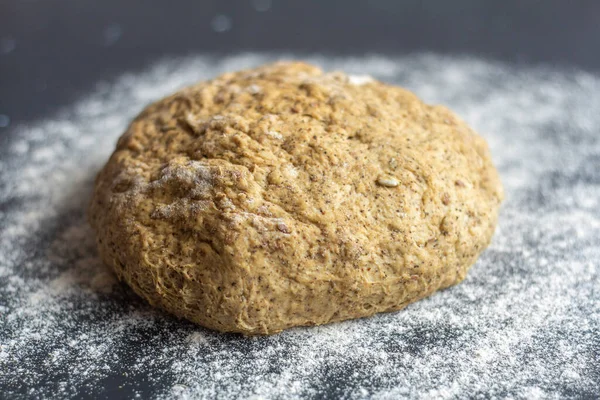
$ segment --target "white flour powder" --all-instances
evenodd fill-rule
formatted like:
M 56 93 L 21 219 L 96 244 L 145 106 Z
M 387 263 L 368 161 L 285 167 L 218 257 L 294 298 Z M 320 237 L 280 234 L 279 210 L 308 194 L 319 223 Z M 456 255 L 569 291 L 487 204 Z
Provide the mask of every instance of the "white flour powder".
M 128 397 L 157 398 L 288 398 L 311 397 L 396 399 L 401 398 L 569 398 L 594 397 L 600 389 L 600 78 L 583 72 L 506 66 L 480 60 L 429 55 L 400 58 L 308 58 L 326 69 L 342 69 L 359 76 L 367 75 L 408 87 L 428 102 L 447 104 L 487 138 L 507 192 L 495 240 L 469 274 L 465 282 L 408 307 L 405 311 L 321 327 L 294 329 L 272 337 L 246 338 L 212 332 L 153 310 L 116 281 L 98 260 L 85 214 L 94 176 L 111 152 L 118 136 L 143 106 L 187 84 L 221 73 L 270 61 L 272 56 L 245 55 L 218 60 L 198 57 L 161 62 L 146 72 L 124 76 L 110 84 L 99 84 L 93 94 L 51 118 L 16 128 L 7 147 L 0 149 L 0 398 Z

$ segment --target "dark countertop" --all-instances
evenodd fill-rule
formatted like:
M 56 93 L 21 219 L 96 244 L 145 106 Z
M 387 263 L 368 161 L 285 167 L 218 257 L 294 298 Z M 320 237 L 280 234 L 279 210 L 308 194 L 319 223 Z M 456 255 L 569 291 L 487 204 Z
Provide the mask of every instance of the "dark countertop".
M 600 70 L 600 3 L 594 0 L 571 2 L 556 0 L 537 1 L 531 0 L 483 1 L 477 0 L 444 1 L 348 0 L 325 1 L 313 0 L 302 1 L 260 0 L 237 1 L 59 0 L 37 1 L 5 0 L 0 3 L 0 112 L 16 124 L 51 112 L 81 96 L 98 81 L 108 79 L 125 71 L 137 70 L 160 58 L 193 53 L 214 53 L 227 54 L 247 50 L 340 54 L 378 53 L 392 55 L 427 51 L 474 54 L 510 62 L 570 65 L 589 70 Z M 229 17 L 230 29 L 218 33 L 213 25 L 216 15 Z
M 251 379 L 255 374 L 273 385 L 283 380 L 293 390 L 293 373 L 300 375 L 298 397 L 366 398 L 379 392 L 380 398 L 433 397 L 594 398 L 600 388 L 600 304 L 597 300 L 600 236 L 599 116 L 594 111 L 600 109 L 600 2 L 596 1 L 330 1 L 176 1 L 3 0 L 0 4 L 0 367 L 0 398 L 62 397 L 83 398 L 148 398 L 158 393 L 175 398 L 255 394 L 264 386 Z M 327 55 L 314 60 L 326 65 L 355 65 L 337 56 L 379 54 L 398 62 L 393 72 L 381 77 L 415 90 L 429 100 L 451 105 L 488 138 L 508 193 L 496 239 L 464 283 L 401 312 L 334 326 L 293 331 L 259 341 L 217 334 L 154 311 L 119 284 L 100 290 L 93 283 L 104 278 L 84 214 L 94 176 L 126 122 L 157 94 L 181 84 L 175 78 L 151 92 L 154 76 L 146 69 L 159 60 L 191 55 L 171 71 L 192 78 L 191 68 L 204 66 L 210 75 L 226 69 L 222 56 L 252 51 Z M 438 54 L 475 56 L 506 63 L 469 64 L 458 56 L 445 59 Z M 139 78 L 130 88 L 119 86 L 123 72 Z M 371 58 L 367 72 L 377 75 L 378 58 Z M 451 75 L 474 78 L 463 88 Z M 405 55 L 432 51 L 434 57 Z M 438 357 L 452 350 L 457 358 Z M 36 337 L 36 329 L 47 333 L 47 337 Z M 216 58 L 194 57 L 212 53 Z

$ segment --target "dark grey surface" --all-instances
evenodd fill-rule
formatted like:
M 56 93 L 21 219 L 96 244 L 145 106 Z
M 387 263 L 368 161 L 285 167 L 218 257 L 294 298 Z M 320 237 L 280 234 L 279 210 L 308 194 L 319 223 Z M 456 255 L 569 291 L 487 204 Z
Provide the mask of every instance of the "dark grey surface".
M 0 38 L 12 52 L 0 56 L 0 114 L 8 115 L 15 124 L 53 111 L 88 91 L 99 80 L 108 79 L 126 70 L 140 69 L 158 58 L 191 53 L 231 53 L 243 50 L 276 50 L 344 54 L 378 53 L 400 55 L 409 52 L 433 51 L 452 54 L 465 53 L 521 63 L 545 63 L 575 66 L 591 70 L 600 70 L 600 2 L 594 0 L 566 1 L 561 0 L 451 1 L 342 0 L 328 1 L 311 0 L 299 1 L 274 0 L 267 11 L 257 11 L 252 0 L 243 1 L 69 0 L 2 0 L 0 4 Z M 231 17 L 232 28 L 219 34 L 211 26 L 211 22 L 218 13 Z
M 0 147 L 22 132 L 15 127 L 52 114 L 92 90 L 98 81 L 111 79 L 125 71 L 140 70 L 159 58 L 192 53 L 234 53 L 240 50 L 277 50 L 339 54 L 381 53 L 386 54 L 431 51 L 453 54 L 473 54 L 520 64 L 551 64 L 600 71 L 600 1 L 476 1 L 402 2 L 390 0 L 369 2 L 349 1 L 322 2 L 316 1 L 287 2 L 274 0 L 269 11 L 257 12 L 250 2 L 208 1 L 153 2 L 149 1 L 95 1 L 58 0 L 38 1 L 4 0 L 0 5 L 0 39 L 6 54 L 0 55 L 0 113 L 11 118 L 11 126 L 0 129 Z M 193 325 L 160 316 L 150 327 L 137 330 L 115 350 L 114 370 L 99 380 L 74 389 L 73 397 L 100 396 L 107 398 L 130 397 L 137 393 L 147 396 L 172 384 L 176 379 L 167 372 L 158 379 L 152 379 L 141 369 L 124 378 L 123 371 L 132 371 L 127 364 L 141 358 L 150 350 L 180 339 L 196 329 Z M 598 187 L 598 152 L 577 163 L 577 155 L 570 154 L 574 169 L 570 172 L 548 167 L 512 207 L 517 211 L 526 203 L 539 218 L 547 211 L 571 213 L 582 207 L 562 203 L 558 191 L 567 192 L 578 185 Z M 146 306 L 124 289 L 98 302 L 83 302 L 75 311 L 82 326 L 91 328 L 104 322 L 108 314 L 123 315 L 132 307 L 146 310 Z M 535 127 L 536 137 L 584 150 L 586 141 L 596 145 L 598 132 L 573 128 L 566 117 L 561 116 L 559 125 L 553 119 L 545 126 Z M 38 248 L 70 224 L 85 224 L 81 212 L 85 205 L 82 199 L 32 234 L 27 243 L 33 260 L 44 256 Z M 424 335 L 429 334 L 440 340 L 430 345 L 442 347 L 474 332 L 469 330 L 443 332 L 444 326 L 407 325 L 410 329 L 402 339 L 409 352 L 417 354 Z M 9 389 L 25 398 L 30 385 L 35 382 L 49 394 L 57 380 L 68 380 L 69 368 L 49 372 L 45 377 L 42 361 L 47 349 L 42 348 L 29 359 L 42 377 L 36 381 L 20 381 L 13 369 Z M 500 249 L 489 251 L 485 262 L 500 280 L 536 276 L 519 253 L 515 263 Z M 534 252 L 543 244 L 548 249 L 571 234 L 566 227 L 559 235 L 544 237 L 531 223 L 521 239 L 505 235 L 503 240 Z M 576 398 L 594 398 L 596 387 L 568 387 L 557 378 L 545 387 L 561 396 Z M 316 382 L 327 388 L 322 394 L 336 395 L 350 386 L 343 371 L 333 371 Z M 235 348 L 252 353 L 277 343 L 278 338 L 257 345 L 232 336 L 219 336 L 218 346 Z M 22 211 L 19 197 L 11 197 L 8 191 L 13 182 L 6 176 L 0 182 L 1 199 L 0 211 Z M 520 348 L 522 358 L 545 355 L 549 346 L 559 346 L 540 332 L 533 346 Z M 570 257 L 576 260 L 586 252 L 597 255 L 598 233 L 595 229 L 587 242 L 573 242 Z M 211 28 L 211 21 L 217 13 L 231 16 L 232 29 L 218 34 Z M 587 330 L 564 331 L 569 335 L 599 334 L 598 324 Z M 598 294 L 597 285 L 581 283 L 580 289 L 589 291 L 592 302 Z M 585 319 L 586 314 L 597 313 L 597 308 L 574 309 L 575 318 Z M 597 361 L 600 356 L 599 345 L 586 342 L 586 349 Z M 392 316 L 370 321 L 368 326 L 373 332 Z M 485 285 L 485 276 L 481 273 L 471 281 L 472 286 Z M 514 161 L 507 156 L 503 173 L 517 176 L 508 161 Z M 600 374 L 597 365 L 588 371 L 588 376 L 597 381 Z M 88 193 L 93 176 L 91 172 L 80 193 Z M 520 227 L 514 220 L 507 219 L 507 229 Z M 569 259 L 557 252 L 551 261 Z M 517 129 L 518 123 L 508 121 L 506 126 Z M 506 321 L 507 329 L 521 322 Z M 389 345 L 399 345 L 390 334 Z M 30 206 L 42 204 L 29 199 Z M 8 151 L 0 152 L 8 160 Z M 67 262 L 76 262 L 74 254 Z M 515 394 L 508 390 L 497 394 Z
M 429 55 L 394 58 L 347 58 L 317 57 L 306 60 L 327 68 L 367 74 L 410 88 L 429 102 L 447 104 L 487 139 L 507 193 L 493 241 L 462 283 L 409 306 L 404 311 L 320 327 L 289 330 L 274 336 L 251 339 L 209 331 L 161 313 L 135 297 L 124 285 L 93 283 L 109 275 L 96 254 L 94 237 L 84 215 L 96 172 L 107 159 L 126 124 L 145 105 L 183 85 L 227 71 L 272 61 L 278 56 L 255 55 L 222 59 L 194 57 L 156 67 L 111 83 L 49 119 L 38 121 L 17 131 L 19 138 L 9 148 L 0 148 L 0 302 L 0 389 L 5 398 L 154 398 L 247 398 L 254 393 L 265 399 L 304 398 L 385 399 L 473 398 L 560 399 L 596 398 L 600 390 L 600 186 L 600 77 L 576 71 L 515 67 L 468 58 Z

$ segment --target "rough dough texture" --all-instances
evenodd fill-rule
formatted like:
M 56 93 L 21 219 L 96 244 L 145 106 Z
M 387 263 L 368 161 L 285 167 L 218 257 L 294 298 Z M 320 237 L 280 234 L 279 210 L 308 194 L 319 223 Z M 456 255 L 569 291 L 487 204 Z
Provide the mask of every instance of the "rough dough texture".
M 339 72 L 325 73 L 309 64 L 275 63 L 255 69 L 227 74 L 182 90 L 146 108 L 131 124 L 97 179 L 89 215 L 103 260 L 140 295 L 154 305 L 212 329 L 253 334 L 271 334 L 293 326 L 315 325 L 397 310 L 438 290 L 460 282 L 489 242 L 495 227 L 503 190 L 484 140 L 445 107 L 426 105 L 408 91 L 360 76 L 348 76 Z

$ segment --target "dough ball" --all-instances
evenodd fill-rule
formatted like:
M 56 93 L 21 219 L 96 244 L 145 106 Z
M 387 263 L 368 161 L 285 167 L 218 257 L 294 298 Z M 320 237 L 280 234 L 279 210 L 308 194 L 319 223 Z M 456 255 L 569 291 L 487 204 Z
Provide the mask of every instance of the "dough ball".
M 340 72 L 323 73 L 319 68 L 299 62 L 281 62 L 218 77 L 184 89 L 147 107 L 130 125 L 97 178 L 90 213 L 101 257 L 134 291 L 155 306 L 214 330 L 268 335 L 294 326 L 317 325 L 392 311 L 461 281 L 493 235 L 503 191 L 485 141 L 445 107 L 426 105 L 409 91 L 362 76 L 349 76 Z

